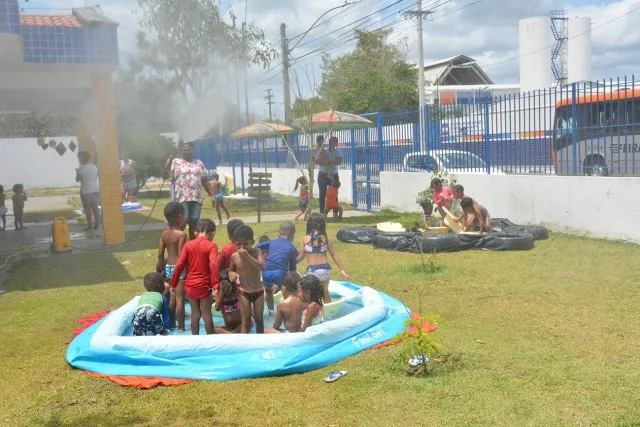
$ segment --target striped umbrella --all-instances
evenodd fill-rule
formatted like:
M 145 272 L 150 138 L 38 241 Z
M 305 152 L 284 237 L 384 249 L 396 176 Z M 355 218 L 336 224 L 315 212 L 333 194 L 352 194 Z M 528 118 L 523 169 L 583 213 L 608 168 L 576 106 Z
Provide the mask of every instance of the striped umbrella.
M 232 133 L 230 137 L 237 138 L 266 138 L 296 133 L 296 130 L 284 124 L 271 122 L 258 122 L 242 128 Z
M 363 117 L 353 114 L 330 110 L 325 112 L 318 113 L 311 116 L 311 123 L 309 123 L 309 117 L 303 117 L 295 120 L 295 125 L 303 129 L 309 129 L 314 132 L 367 128 L 373 126 L 373 123 L 369 120 Z

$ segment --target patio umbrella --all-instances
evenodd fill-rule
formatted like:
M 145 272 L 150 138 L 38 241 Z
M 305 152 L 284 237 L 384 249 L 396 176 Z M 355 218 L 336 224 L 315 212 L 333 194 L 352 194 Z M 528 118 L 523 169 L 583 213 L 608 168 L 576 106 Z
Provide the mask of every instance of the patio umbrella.
M 264 158 L 265 168 L 265 173 L 267 170 L 266 161 L 265 138 L 281 136 L 295 133 L 296 130 L 284 124 L 272 122 L 263 121 L 246 126 L 230 134 L 232 138 L 261 138 L 262 140 Z
M 311 122 L 309 125 L 309 117 L 304 117 L 296 119 L 295 122 L 296 126 L 300 127 L 306 130 L 309 129 L 313 132 L 339 130 L 358 129 L 367 128 L 373 126 L 373 123 L 369 120 L 363 117 L 353 114 L 330 110 L 325 112 L 318 113 L 311 116 Z

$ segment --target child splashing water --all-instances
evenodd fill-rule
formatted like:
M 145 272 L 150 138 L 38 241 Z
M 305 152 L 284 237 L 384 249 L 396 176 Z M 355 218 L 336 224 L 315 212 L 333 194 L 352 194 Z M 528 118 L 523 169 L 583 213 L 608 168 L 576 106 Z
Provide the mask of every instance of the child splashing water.
M 307 273 L 316 276 L 322 283 L 324 291 L 324 303 L 331 303 L 331 297 L 328 289 L 332 269 L 328 262 L 327 251 L 329 253 L 340 270 L 344 280 L 348 280 L 349 277 L 342 264 L 340 259 L 336 253 L 331 242 L 327 236 L 326 229 L 326 221 L 323 214 L 315 213 L 309 217 L 307 224 L 307 234 L 302 238 L 300 254 L 296 260 L 299 262 L 306 258 L 308 264 Z
M 297 223 L 300 217 L 304 214 L 304 220 L 307 221 L 307 212 L 309 200 L 309 187 L 307 178 L 304 176 L 302 176 L 297 179 L 296 184 L 294 188 L 294 193 L 300 185 L 299 206 L 299 212 L 294 221 Z
M 1 231 L 5 231 L 6 227 L 6 218 L 7 210 L 8 212 L 5 202 L 6 204 L 6 196 L 4 193 L 4 188 L 1 184 L 0 187 L 0 217 L 2 221 L 2 226 Z
M 261 282 L 261 274 L 265 267 L 264 259 L 262 251 L 253 247 L 255 242 L 253 230 L 245 225 L 237 227 L 234 233 L 234 238 L 237 250 L 235 254 L 231 257 L 230 271 L 237 273 L 239 299 L 242 316 L 242 320 L 241 333 L 248 333 L 250 328 L 252 313 L 255 321 L 256 329 L 256 333 L 260 334 L 264 333 L 264 320 L 263 316 L 264 306 L 264 287 Z
M 324 322 L 323 309 L 323 295 L 327 292 L 323 290 L 323 286 L 319 279 L 312 275 L 306 275 L 301 279 L 300 284 L 302 299 L 305 304 L 307 304 L 307 308 L 302 313 L 300 332 L 305 332 L 308 327 L 318 325 Z
M 215 224 L 211 219 L 200 220 L 196 225 L 195 239 L 187 242 L 184 246 L 174 270 L 172 279 L 170 283 L 172 293 L 175 293 L 181 275 L 184 269 L 187 269 L 187 276 L 185 282 L 185 292 L 191 308 L 191 331 L 193 335 L 199 335 L 200 327 L 200 317 L 204 321 L 206 334 L 223 333 L 229 332 L 222 328 L 216 328 L 213 322 L 212 311 L 213 300 L 212 289 L 219 286 L 219 277 L 218 250 L 216 244 L 212 242 L 216 228 Z
M 169 335 L 169 312 L 168 303 L 163 293 L 165 288 L 163 275 L 156 272 L 145 274 L 144 281 L 144 286 L 146 291 L 140 298 L 131 324 L 134 336 L 161 335 Z

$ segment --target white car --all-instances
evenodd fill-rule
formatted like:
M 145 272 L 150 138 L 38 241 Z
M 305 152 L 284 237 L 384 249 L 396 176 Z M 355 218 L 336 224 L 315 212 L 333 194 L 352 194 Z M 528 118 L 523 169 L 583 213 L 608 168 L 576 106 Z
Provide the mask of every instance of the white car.
M 426 152 L 417 152 L 407 154 L 404 159 L 403 170 L 410 172 L 431 172 L 435 170 L 457 174 L 466 173 L 487 173 L 487 166 L 484 160 L 472 153 L 464 151 L 452 150 L 433 150 Z M 504 172 L 498 168 L 490 167 L 490 174 L 504 174 Z

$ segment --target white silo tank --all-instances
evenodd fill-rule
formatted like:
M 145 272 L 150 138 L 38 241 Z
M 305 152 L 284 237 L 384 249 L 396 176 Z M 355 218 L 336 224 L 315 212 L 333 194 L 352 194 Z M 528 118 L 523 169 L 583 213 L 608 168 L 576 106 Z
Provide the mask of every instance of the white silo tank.
M 535 17 L 521 20 L 519 24 L 520 85 L 522 91 L 528 91 L 549 88 L 555 83 L 551 66 L 551 51 L 550 46 L 554 45 L 554 38 L 551 29 L 550 17 Z
M 592 48 L 591 25 L 591 18 L 587 17 L 575 17 L 568 20 L 568 83 L 591 80 L 592 76 Z

